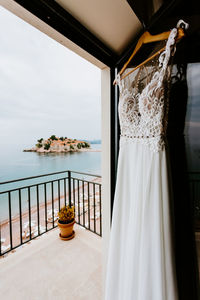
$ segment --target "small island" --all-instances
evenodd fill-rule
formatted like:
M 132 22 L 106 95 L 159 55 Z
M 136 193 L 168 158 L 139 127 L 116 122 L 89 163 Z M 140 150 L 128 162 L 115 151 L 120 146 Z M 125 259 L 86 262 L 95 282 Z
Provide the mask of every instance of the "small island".
M 85 151 L 90 149 L 90 143 L 86 142 L 87 141 L 82 141 L 65 137 L 57 137 L 53 135 L 47 139 L 46 140 L 42 138 L 37 140 L 37 144 L 32 148 L 22 150 L 25 152 L 37 152 L 41 153 L 56 152 L 70 152 Z

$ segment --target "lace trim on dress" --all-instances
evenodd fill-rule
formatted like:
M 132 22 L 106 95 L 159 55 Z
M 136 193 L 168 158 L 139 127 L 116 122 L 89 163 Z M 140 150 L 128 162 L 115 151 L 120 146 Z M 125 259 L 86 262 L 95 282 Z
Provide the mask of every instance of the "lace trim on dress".
M 137 89 L 137 83 L 132 88 L 131 84 L 127 87 L 124 79 L 120 79 L 120 74 L 117 74 L 116 79 L 116 83 L 119 85 L 120 95 L 119 108 L 118 106 L 121 131 L 120 145 L 122 145 L 126 142 L 135 141 L 149 146 L 152 151 L 155 152 L 161 151 L 165 145 L 164 140 L 167 124 L 168 100 L 166 97 L 166 86 L 164 82 L 168 80 L 169 82 L 168 74 L 169 76 L 168 68 L 170 59 L 174 54 L 176 49 L 175 47 L 176 37 L 178 32 L 177 28 L 171 29 L 171 31 L 164 51 L 158 56 L 158 65 L 159 69 L 153 75 L 151 79 L 140 93 Z
M 142 137 L 144 138 L 136 137 L 132 137 L 120 135 L 120 147 L 127 144 L 128 143 L 134 143 L 136 142 L 141 144 L 144 145 L 148 146 L 151 151 L 156 153 L 157 152 L 161 151 L 164 147 L 165 145 L 164 140 L 165 139 L 160 137 L 162 136 L 152 137 Z

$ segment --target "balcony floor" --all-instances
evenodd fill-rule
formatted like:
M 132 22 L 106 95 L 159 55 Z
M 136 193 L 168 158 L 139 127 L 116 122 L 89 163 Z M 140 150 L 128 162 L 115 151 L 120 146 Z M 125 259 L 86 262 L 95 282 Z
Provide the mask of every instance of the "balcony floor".
M 0 259 L 0 289 L 1 299 L 8 300 L 13 299 L 28 300 L 70 300 L 74 299 L 79 300 L 102 300 L 102 268 L 101 263 L 102 243 L 102 239 L 94 233 L 88 231 L 76 224 L 75 229 L 76 234 L 75 238 L 69 241 L 62 241 L 58 236 L 59 230 L 55 229 L 32 241 L 28 244 L 17 249 L 15 253 L 11 253 Z

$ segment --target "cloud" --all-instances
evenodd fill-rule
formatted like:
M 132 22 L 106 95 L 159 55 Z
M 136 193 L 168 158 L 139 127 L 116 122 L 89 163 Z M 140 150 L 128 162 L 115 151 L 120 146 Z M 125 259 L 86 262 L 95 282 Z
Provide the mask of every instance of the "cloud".
M 79 56 L 50 38 L 35 28 L 1 7 L 0 10 L 0 38 L 1 42 L 0 53 L 0 86 L 1 96 L 0 125 L 1 131 L 0 138 L 4 137 L 5 143 L 11 143 L 9 137 L 14 136 L 23 143 L 29 143 L 33 141 L 33 136 L 38 139 L 40 136 L 47 137 L 53 133 L 59 135 L 92 139 L 97 138 L 99 139 L 101 134 L 100 129 L 101 116 L 100 105 L 100 70 Z

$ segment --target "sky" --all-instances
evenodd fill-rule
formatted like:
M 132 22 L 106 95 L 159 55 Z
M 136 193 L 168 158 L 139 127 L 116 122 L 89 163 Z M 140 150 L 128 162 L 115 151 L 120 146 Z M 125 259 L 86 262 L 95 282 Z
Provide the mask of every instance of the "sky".
M 60 136 L 66 136 L 71 138 L 84 139 L 101 139 L 100 77 L 100 69 L 90 63 L 16 16 L 2 7 L 0 7 L 0 95 L 0 140 L 3 141 L 4 146 L 10 146 L 14 144 L 32 146 L 40 137 L 47 138 L 53 134 Z

